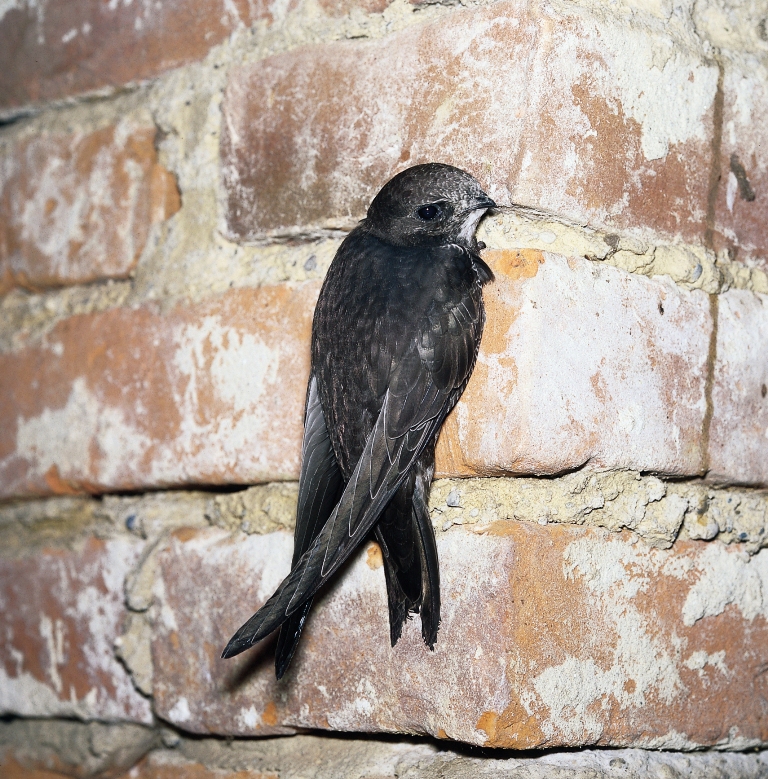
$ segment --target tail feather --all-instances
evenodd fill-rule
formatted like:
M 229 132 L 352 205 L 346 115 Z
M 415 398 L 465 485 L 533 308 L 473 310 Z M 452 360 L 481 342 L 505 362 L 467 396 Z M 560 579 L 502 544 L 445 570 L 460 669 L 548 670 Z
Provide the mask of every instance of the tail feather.
M 376 527 L 376 536 L 382 548 L 388 597 L 391 646 L 395 645 L 401 636 L 404 623 L 412 613 L 421 613 L 423 639 L 430 649 L 434 648 L 440 621 L 439 569 L 435 539 L 427 505 L 427 495 L 432 473 L 430 453 L 426 453 L 419 465 L 413 469 L 385 510 Z
M 385 579 L 387 591 L 391 646 L 394 647 L 401 636 L 404 623 L 409 617 L 409 612 L 413 610 L 413 603 L 405 594 L 399 582 L 396 568 L 390 557 L 386 541 L 380 527 L 377 526 L 376 531 L 377 540 L 382 549 L 382 554 L 384 562 Z
M 422 636 L 426 645 L 432 650 L 436 641 L 441 618 L 440 585 L 439 568 L 436 541 L 427 503 L 429 485 L 431 474 L 417 474 L 413 500 L 414 524 L 418 532 L 422 579 L 420 611 L 422 627 Z
M 275 652 L 275 669 L 276 677 L 279 681 L 285 673 L 297 648 L 303 627 L 311 608 L 314 599 L 310 598 L 281 625 Z

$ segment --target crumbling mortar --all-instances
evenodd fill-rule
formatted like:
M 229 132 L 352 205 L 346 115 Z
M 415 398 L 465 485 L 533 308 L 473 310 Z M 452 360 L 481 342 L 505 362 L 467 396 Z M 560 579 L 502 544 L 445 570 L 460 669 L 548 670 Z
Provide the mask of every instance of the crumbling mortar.
M 519 206 L 507 206 L 499 209 L 481 223 L 477 236 L 491 249 L 503 250 L 534 249 L 552 252 L 566 256 L 581 256 L 590 261 L 608 263 L 631 273 L 648 277 L 666 275 L 683 289 L 699 289 L 711 295 L 725 292 L 734 287 L 768 295 L 768 274 L 760 269 L 731 261 L 727 251 L 718 254 L 703 246 L 682 243 L 670 244 L 659 242 L 658 237 L 623 234 L 582 224 L 536 209 Z
M 454 526 L 468 526 L 483 533 L 491 523 L 506 520 L 596 526 L 616 532 L 627 528 L 652 546 L 668 549 L 678 537 L 744 544 L 744 549 L 752 554 L 768 544 L 768 491 L 760 489 L 719 488 L 698 480 L 668 481 L 631 471 L 589 472 L 584 470 L 553 478 L 514 478 L 506 477 L 435 480 L 430 497 L 430 511 L 435 529 L 445 532 Z M 298 486 L 295 482 L 256 486 L 237 493 L 210 497 L 205 514 L 212 524 L 232 532 L 261 533 L 293 529 Z
M 502 520 L 593 525 L 616 531 L 626 528 L 653 545 L 668 547 L 678 536 L 743 544 L 750 554 L 768 545 L 768 489 L 716 486 L 699 479 L 666 480 L 632 471 L 590 471 L 582 469 L 559 477 L 506 477 L 439 479 L 433 483 L 429 509 L 436 529 L 445 531 L 454 526 L 483 526 Z M 264 534 L 280 530 L 293 531 L 298 491 L 297 482 L 271 482 L 224 494 L 181 491 L 149 493 L 143 496 L 90 498 L 55 498 L 0 504 L 0 545 L 4 555 L 55 545 L 66 546 L 92 534 L 104 538 L 129 534 L 147 541 L 145 552 L 126 583 L 126 600 L 132 611 L 144 612 L 152 605 L 152 573 L 156 555 L 167 535 L 181 528 L 215 526 L 233 533 Z
M 327 232 L 323 238 L 307 231 L 301 240 L 275 235 L 265 245 L 245 247 L 231 242 L 217 234 L 212 223 L 192 225 L 193 209 L 182 208 L 170 221 L 154 228 L 132 280 L 98 282 L 36 293 L 16 289 L 0 298 L 0 353 L 7 353 L 41 342 L 57 323 L 73 315 L 98 313 L 122 306 L 137 306 L 152 302 L 165 311 L 184 301 L 199 301 L 234 288 L 322 280 L 341 239 L 342 231 Z M 484 220 L 477 235 L 491 249 L 511 250 L 530 248 L 611 264 L 628 272 L 649 277 L 665 274 L 684 289 L 700 289 L 711 295 L 737 288 L 768 295 L 768 273 L 733 262 L 702 247 L 681 244 L 652 246 L 643 239 L 580 225 L 534 209 L 511 206 Z
M 0 723 L 0 759 L 3 765 L 9 757 L 33 775 L 38 771 L 47 771 L 46 776 L 70 776 L 76 779 L 116 779 L 132 767 L 150 751 L 160 745 L 159 731 L 142 725 L 92 722 L 88 723 L 57 719 L 15 719 Z

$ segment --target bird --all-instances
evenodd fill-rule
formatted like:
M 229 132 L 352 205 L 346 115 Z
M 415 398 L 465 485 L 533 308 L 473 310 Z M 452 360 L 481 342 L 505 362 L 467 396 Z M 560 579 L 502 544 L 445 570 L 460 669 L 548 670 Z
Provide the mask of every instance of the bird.
M 497 204 L 485 193 L 476 179 L 461 169 L 443 163 L 426 163 L 407 168 L 390 179 L 372 200 L 365 218 L 344 238 L 325 276 L 314 313 L 311 343 L 311 367 L 306 397 L 299 491 L 291 571 L 264 605 L 233 635 L 221 657 L 233 658 L 280 628 L 275 654 L 275 671 L 278 681 L 287 671 L 316 594 L 358 546 L 373 533 L 382 551 L 389 613 L 390 643 L 394 647 L 410 614 L 420 614 L 423 642 L 433 651 L 440 623 L 440 582 L 436 542 L 428 508 L 436 441 L 444 420 L 459 399 L 473 371 L 485 322 L 482 288 L 494 275 L 479 253 L 485 246 L 474 237 L 478 221 Z

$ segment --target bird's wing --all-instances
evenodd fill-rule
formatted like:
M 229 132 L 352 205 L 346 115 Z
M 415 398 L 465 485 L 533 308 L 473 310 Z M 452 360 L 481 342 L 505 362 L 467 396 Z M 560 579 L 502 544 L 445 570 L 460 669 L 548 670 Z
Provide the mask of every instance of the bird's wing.
M 425 313 L 402 349 L 402 342 L 389 352 L 397 357 L 390 363 L 388 386 L 377 418 L 360 457 L 340 499 L 322 529 L 271 598 L 234 635 L 221 656 L 226 658 L 237 655 L 268 635 L 303 607 L 367 535 L 423 450 L 435 437 L 444 419 L 465 386 L 474 365 L 484 321 L 480 286 L 466 293 L 451 288 L 422 309 Z
M 338 568 L 370 530 L 422 449 L 435 434 L 440 422 L 434 416 L 424 420 L 395 440 L 387 437 L 387 419 L 394 401 L 388 393 L 364 451 L 338 503 L 317 537 L 273 595 L 235 634 L 223 652 L 225 658 L 235 656 L 267 636 L 300 609 Z
M 340 497 L 343 480 L 331 443 L 317 389 L 317 379 L 311 375 L 308 389 L 305 415 L 300 480 L 292 565 L 293 568 L 315 539 L 328 518 Z M 275 654 L 276 678 L 281 678 L 287 668 L 294 653 L 305 621 L 312 605 L 311 597 L 282 624 Z

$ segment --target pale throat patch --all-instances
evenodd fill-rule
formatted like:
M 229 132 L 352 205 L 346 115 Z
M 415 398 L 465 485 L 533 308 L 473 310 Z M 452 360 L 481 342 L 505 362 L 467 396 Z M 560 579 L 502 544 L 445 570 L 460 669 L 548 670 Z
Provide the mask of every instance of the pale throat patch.
M 487 209 L 480 209 L 470 212 L 466 217 L 459 234 L 459 239 L 469 244 L 472 240 L 478 223 L 482 216 L 486 213 Z

